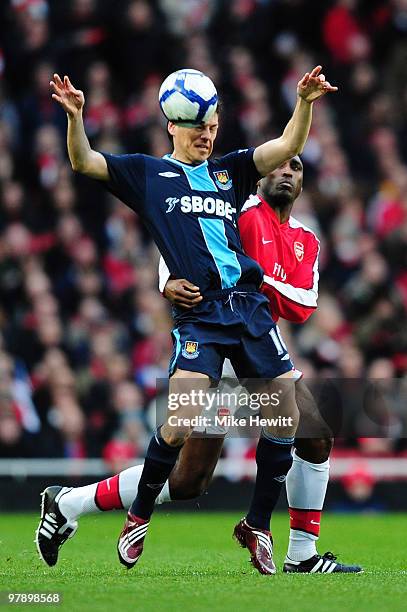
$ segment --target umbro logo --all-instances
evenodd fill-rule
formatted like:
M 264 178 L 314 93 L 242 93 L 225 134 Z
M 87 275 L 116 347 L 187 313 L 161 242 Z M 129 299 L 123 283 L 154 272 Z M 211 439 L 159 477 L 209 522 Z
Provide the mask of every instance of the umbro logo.
M 179 174 L 174 172 L 168 171 L 166 172 L 162 172 L 158 173 L 160 177 L 161 176 L 167 178 L 173 178 L 178 177 L 181 175 Z
M 273 240 L 265 240 L 263 236 L 262 239 L 262 244 L 265 245 L 273 242 Z
M 146 483 L 149 488 L 153 490 L 157 490 L 162 488 L 164 486 L 165 482 L 163 483 Z

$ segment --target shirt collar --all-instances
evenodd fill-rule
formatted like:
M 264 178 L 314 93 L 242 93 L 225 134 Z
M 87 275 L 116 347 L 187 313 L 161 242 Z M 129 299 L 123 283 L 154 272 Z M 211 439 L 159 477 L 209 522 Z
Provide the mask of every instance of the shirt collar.
M 175 159 L 169 154 L 165 154 L 162 158 L 173 163 L 181 167 L 187 167 L 192 173 L 195 169 L 204 167 L 208 165 L 208 160 L 206 160 L 196 165 L 189 164 Z

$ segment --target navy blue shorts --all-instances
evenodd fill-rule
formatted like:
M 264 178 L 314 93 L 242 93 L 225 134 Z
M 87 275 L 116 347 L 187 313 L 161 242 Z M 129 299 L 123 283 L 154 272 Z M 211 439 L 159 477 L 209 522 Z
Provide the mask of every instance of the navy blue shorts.
M 256 291 L 245 291 L 239 286 L 228 290 L 220 291 L 217 299 L 206 299 L 196 308 L 191 311 L 183 311 L 179 308 L 174 311 L 176 327 L 172 330 L 173 350 L 169 368 L 170 377 L 178 368 L 185 370 L 205 374 L 215 381 L 220 381 L 224 359 L 229 358 L 238 378 L 259 378 L 272 379 L 293 369 L 293 365 L 279 330 L 270 314 L 267 297 Z

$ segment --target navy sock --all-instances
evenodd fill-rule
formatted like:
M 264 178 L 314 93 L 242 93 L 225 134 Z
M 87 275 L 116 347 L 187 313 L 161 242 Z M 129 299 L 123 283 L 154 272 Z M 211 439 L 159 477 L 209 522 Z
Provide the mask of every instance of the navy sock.
M 147 452 L 141 477 L 139 483 L 137 495 L 130 508 L 130 512 L 138 517 L 149 520 L 153 512 L 155 501 L 160 493 L 176 462 L 182 446 L 174 447 L 167 444 L 160 435 L 160 430 L 159 428 L 151 440 Z
M 246 522 L 251 526 L 261 529 L 270 530 L 270 525 L 271 515 L 278 500 L 283 483 L 292 463 L 291 451 L 293 439 L 283 439 L 275 438 L 262 434 L 258 443 L 256 453 L 257 473 L 255 487 L 251 504 L 250 509 L 246 517 Z

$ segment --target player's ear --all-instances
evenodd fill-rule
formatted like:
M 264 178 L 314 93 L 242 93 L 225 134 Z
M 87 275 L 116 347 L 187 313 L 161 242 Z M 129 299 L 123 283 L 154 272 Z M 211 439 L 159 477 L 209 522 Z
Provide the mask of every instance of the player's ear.
M 172 136 L 176 135 L 175 134 L 176 126 L 177 125 L 170 121 L 168 121 L 167 127 L 168 133 Z

